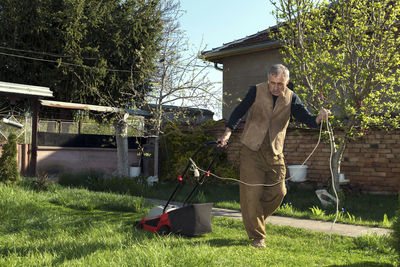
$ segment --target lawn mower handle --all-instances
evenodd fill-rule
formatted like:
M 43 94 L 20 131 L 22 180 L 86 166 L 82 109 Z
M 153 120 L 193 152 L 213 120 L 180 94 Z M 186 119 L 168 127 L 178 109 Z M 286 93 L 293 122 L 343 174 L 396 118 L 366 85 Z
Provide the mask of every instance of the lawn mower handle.
M 163 213 L 165 213 L 166 209 L 168 206 L 170 202 L 176 193 L 179 187 L 182 185 L 183 179 L 192 164 L 190 160 L 185 169 L 180 177 L 179 181 L 173 192 L 169 198 L 163 210 Z M 193 158 L 205 147 L 206 147 L 210 145 L 214 145 L 218 144 L 218 141 L 207 141 L 198 148 L 194 153 L 191 158 Z M 199 184 L 199 182 L 198 182 L 194 189 L 191 192 L 184 202 L 183 204 L 184 206 L 193 193 L 197 188 Z M 206 171 L 209 171 L 216 158 L 217 153 L 214 153 L 214 156 Z M 205 174 L 203 174 L 201 179 L 203 182 Z

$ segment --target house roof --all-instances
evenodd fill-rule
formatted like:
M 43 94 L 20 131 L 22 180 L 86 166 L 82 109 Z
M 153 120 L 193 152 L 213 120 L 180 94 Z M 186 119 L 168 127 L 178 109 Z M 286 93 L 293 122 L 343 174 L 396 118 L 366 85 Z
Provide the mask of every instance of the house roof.
M 267 50 L 281 46 L 279 42 L 271 38 L 269 33 L 277 30 L 277 26 L 274 26 L 267 29 L 234 41 L 226 43 L 219 47 L 206 51 L 202 51 L 201 55 L 203 56 L 205 60 L 217 63 L 222 63 L 221 59 L 228 56 L 243 54 L 265 50 Z
M 0 82 L 0 94 L 15 95 L 22 95 L 28 97 L 30 96 L 35 97 L 53 97 L 53 92 L 47 87 L 36 86 L 21 84 L 5 82 Z
M 201 114 L 211 116 L 215 115 L 214 114 L 211 110 L 193 107 L 189 107 L 170 105 L 162 105 L 163 109 L 167 112 L 182 111 L 187 112 L 191 114 Z M 152 109 L 156 108 L 158 106 L 154 104 L 149 104 L 148 106 Z

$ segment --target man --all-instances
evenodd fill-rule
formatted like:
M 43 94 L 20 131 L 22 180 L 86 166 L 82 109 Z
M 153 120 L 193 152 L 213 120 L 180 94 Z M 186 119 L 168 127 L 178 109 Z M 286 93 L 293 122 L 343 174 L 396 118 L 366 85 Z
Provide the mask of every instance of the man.
M 247 233 L 254 247 L 265 247 L 265 221 L 280 205 L 286 193 L 285 180 L 286 171 L 283 154 L 284 139 L 291 115 L 301 122 L 311 127 L 316 127 L 330 114 L 330 110 L 322 109 L 318 116 L 314 116 L 306 109 L 297 95 L 287 87 L 289 80 L 289 70 L 282 64 L 272 65 L 268 73 L 268 81 L 251 87 L 243 101 L 234 109 L 226 126 L 225 132 L 218 140 L 220 146 L 226 146 L 232 131 L 238 124 L 241 118 L 248 112 L 244 129 L 241 139 L 242 147 L 240 153 L 240 181 L 250 184 L 273 184 L 279 182 L 274 186 L 250 186 L 240 183 L 240 200 L 243 222 Z

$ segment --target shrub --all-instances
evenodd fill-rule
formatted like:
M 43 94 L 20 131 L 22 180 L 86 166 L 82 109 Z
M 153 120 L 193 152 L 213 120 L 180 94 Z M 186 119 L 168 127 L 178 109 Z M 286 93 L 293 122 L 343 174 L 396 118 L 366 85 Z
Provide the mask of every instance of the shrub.
M 32 181 L 32 187 L 37 191 L 47 191 L 52 183 L 49 179 L 47 172 L 43 172 L 40 176 L 39 174 L 38 177 Z
M 392 244 L 399 257 L 399 261 L 400 259 L 400 191 L 399 193 L 399 202 L 398 207 L 396 212 L 394 221 L 392 226 L 393 232 L 392 234 L 393 240 Z
M 189 159 L 200 146 L 209 141 L 214 141 L 217 139 L 210 134 L 210 129 L 216 126 L 216 122 L 208 122 L 203 124 L 189 127 L 180 126 L 175 124 L 169 124 L 164 130 L 164 134 L 160 148 L 162 157 L 160 165 L 160 178 L 165 181 L 167 180 L 172 181 L 176 180 L 178 174 L 182 174 L 189 162 Z M 229 177 L 237 179 L 239 178 L 238 168 L 232 164 L 227 159 L 227 152 L 221 149 L 215 153 L 217 153 L 216 159 L 210 171 L 221 177 Z M 197 156 L 193 159 L 198 167 L 202 169 L 206 169 L 212 160 L 214 153 L 213 147 L 211 144 L 209 147 L 201 150 Z M 184 180 L 194 182 L 193 174 L 189 171 Z M 208 180 L 214 183 L 228 183 L 225 181 L 212 177 Z
M 19 181 L 20 177 L 17 164 L 17 153 L 16 140 L 17 138 L 15 134 L 11 133 L 8 137 L 7 143 L 3 146 L 3 150 L 0 159 L 0 181 L 6 184 L 13 184 Z
M 392 249 L 390 245 L 390 240 L 385 236 L 374 234 L 366 234 L 368 235 L 359 236 L 354 238 L 353 241 L 356 248 L 365 251 L 365 253 L 381 253 L 390 254 L 392 253 Z

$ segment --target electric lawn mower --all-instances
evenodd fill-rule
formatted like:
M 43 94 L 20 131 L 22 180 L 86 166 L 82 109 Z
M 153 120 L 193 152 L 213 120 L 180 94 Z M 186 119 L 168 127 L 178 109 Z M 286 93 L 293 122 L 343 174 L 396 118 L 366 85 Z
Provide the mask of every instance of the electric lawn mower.
M 200 175 L 199 170 L 194 166 L 190 160 L 187 165 L 182 174 L 178 176 L 178 181 L 177 185 L 166 203 L 164 207 L 160 206 L 153 208 L 146 217 L 141 220 L 136 222 L 135 226 L 138 228 L 162 234 L 172 233 L 187 236 L 194 236 L 206 233 L 212 232 L 211 221 L 211 211 L 213 203 L 189 204 L 188 203 L 196 190 L 210 174 L 210 170 L 216 159 L 219 151 L 223 148 L 214 146 L 213 155 L 212 159 L 205 172 Z M 184 179 L 190 169 L 194 172 L 194 177 L 198 178 L 194 187 L 181 206 L 170 205 L 171 201 L 179 189 L 183 184 Z M 202 149 L 218 144 L 216 141 L 208 141 L 199 147 L 194 153 L 191 158 L 195 158 Z

